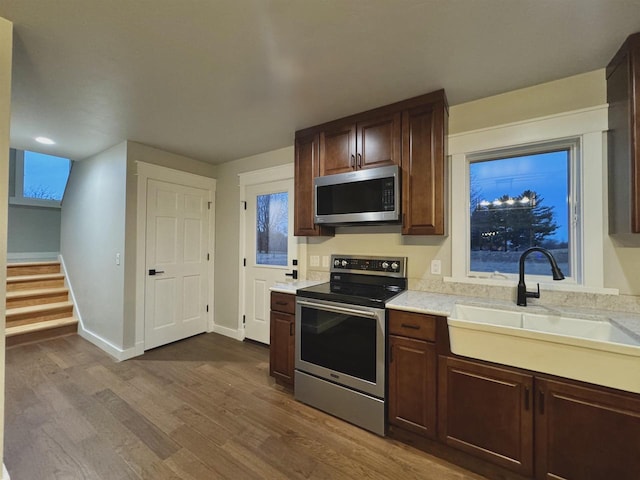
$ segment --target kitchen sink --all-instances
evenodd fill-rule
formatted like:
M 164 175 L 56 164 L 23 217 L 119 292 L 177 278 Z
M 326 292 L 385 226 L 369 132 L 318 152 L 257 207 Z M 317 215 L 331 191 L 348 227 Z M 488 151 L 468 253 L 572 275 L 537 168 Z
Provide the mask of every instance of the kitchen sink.
M 487 306 L 457 304 L 448 319 L 449 332 L 452 352 L 459 355 L 550 374 L 633 392 L 640 393 L 640 339 L 615 325 L 607 317 L 594 315 L 576 316 L 564 314 L 533 312 L 521 308 L 512 310 Z

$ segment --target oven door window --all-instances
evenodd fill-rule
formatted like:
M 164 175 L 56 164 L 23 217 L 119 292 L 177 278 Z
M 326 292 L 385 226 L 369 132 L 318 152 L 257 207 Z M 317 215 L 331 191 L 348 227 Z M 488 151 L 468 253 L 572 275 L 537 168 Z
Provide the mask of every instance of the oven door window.
M 302 310 L 301 321 L 300 354 L 303 361 L 374 383 L 376 382 L 376 345 L 377 319 L 305 307 Z

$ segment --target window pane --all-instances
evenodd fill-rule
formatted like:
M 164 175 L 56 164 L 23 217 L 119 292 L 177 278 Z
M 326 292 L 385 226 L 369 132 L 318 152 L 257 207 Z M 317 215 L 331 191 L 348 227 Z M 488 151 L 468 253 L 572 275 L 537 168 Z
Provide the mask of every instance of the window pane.
M 288 263 L 288 192 L 270 194 L 257 196 L 256 227 L 256 264 L 261 265 L 273 265 L 286 266 Z
M 521 253 L 529 247 L 538 246 L 550 250 L 565 275 L 571 277 L 569 221 L 569 181 L 570 149 L 476 162 L 470 163 L 470 259 L 470 271 L 482 272 L 518 273 L 518 263 Z M 528 256 L 526 264 L 526 274 L 551 275 L 550 265 L 543 255 L 536 253 Z
M 24 170 L 23 197 L 47 200 L 62 200 L 63 195 L 69 175 L 70 167 L 70 160 L 63 158 L 28 151 L 24 151 Z

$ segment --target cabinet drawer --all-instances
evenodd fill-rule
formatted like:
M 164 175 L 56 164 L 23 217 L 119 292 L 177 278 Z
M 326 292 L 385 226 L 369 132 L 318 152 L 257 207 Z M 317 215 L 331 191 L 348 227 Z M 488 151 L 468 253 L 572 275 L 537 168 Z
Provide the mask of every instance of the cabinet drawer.
M 286 313 L 295 314 L 295 295 L 290 294 L 286 294 L 278 292 L 271 292 L 271 304 L 270 306 L 271 310 Z
M 395 310 L 389 310 L 389 334 L 430 341 L 435 341 L 436 335 L 436 318 L 430 315 L 421 314 Z

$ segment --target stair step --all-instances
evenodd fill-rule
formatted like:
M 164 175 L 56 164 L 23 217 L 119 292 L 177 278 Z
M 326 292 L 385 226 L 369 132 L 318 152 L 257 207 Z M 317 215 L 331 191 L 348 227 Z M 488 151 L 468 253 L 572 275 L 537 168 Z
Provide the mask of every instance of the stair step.
M 11 263 L 7 264 L 7 277 L 22 276 L 30 275 L 47 274 L 60 273 L 60 261 L 40 261 L 38 262 L 31 262 Z
M 72 315 L 73 309 L 73 303 L 69 301 L 13 308 L 6 310 L 6 327 L 12 327 L 68 317 Z
M 50 288 L 48 289 L 18 290 L 7 292 L 6 297 L 6 309 L 35 305 L 68 301 L 68 288 Z
M 51 274 L 23 275 L 7 277 L 7 292 L 10 292 L 20 290 L 34 289 L 55 288 L 64 287 L 64 274 L 60 273 L 53 273 Z
M 49 320 L 33 324 L 15 326 L 7 327 L 5 331 L 6 343 L 7 347 L 56 337 L 70 334 L 77 333 L 77 328 L 78 320 L 74 317 L 70 316 L 64 318 Z

